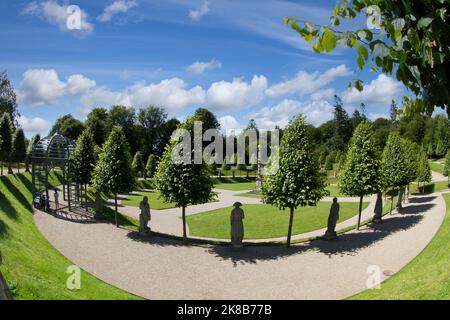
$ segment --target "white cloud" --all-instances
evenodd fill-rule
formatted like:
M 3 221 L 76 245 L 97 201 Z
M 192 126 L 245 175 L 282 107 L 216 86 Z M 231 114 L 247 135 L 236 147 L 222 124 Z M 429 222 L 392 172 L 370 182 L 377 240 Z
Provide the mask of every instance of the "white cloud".
M 164 80 L 158 83 L 147 84 L 143 82 L 137 82 L 132 86 L 120 91 L 114 91 L 104 87 L 97 88 L 88 92 L 81 97 L 81 102 L 80 113 L 87 114 L 94 107 L 100 106 L 107 107 L 118 104 L 128 106 L 133 106 L 139 108 L 146 107 L 150 105 L 161 106 L 170 112 L 176 112 L 192 106 L 204 103 L 205 99 L 205 92 L 199 85 L 189 89 L 185 81 L 177 78 L 173 78 Z
M 77 74 L 78 75 L 73 75 L 68 77 L 67 80 L 67 92 L 71 95 L 77 95 L 82 94 L 90 89 L 94 88 L 96 86 L 96 82 L 95 81 L 85 77 L 83 75 Z
M 128 12 L 131 8 L 135 7 L 138 5 L 137 1 L 131 0 L 116 0 L 105 8 L 103 12 L 98 18 L 99 21 L 103 22 L 107 22 L 111 20 L 116 14 Z
M 28 70 L 24 73 L 23 78 L 20 84 L 18 94 L 20 101 L 33 105 L 52 104 L 56 102 L 60 98 L 66 94 L 66 84 L 60 80 L 56 71 L 54 70 L 34 69 L 32 70 Z
M 348 104 L 358 105 L 362 103 L 367 105 L 372 104 L 382 104 L 387 105 L 391 103 L 391 101 L 397 97 L 401 91 L 403 87 L 401 83 L 383 74 L 380 74 L 377 79 L 373 80 L 370 84 L 364 86 L 364 90 L 360 93 L 357 89 L 353 88 L 349 91 L 342 92 L 343 101 Z
M 226 133 L 227 132 L 235 131 L 237 135 L 243 128 L 244 130 L 244 126 L 237 121 L 236 118 L 230 115 L 229 115 L 224 116 L 219 118 L 219 122 L 221 126 L 222 131 Z
M 321 90 L 315 92 L 311 95 L 311 99 L 314 101 L 323 100 L 327 100 L 333 98 L 335 94 L 335 90 L 331 88 L 327 89 Z
M 70 76 L 67 78 L 67 82 L 60 80 L 57 72 L 53 69 L 29 69 L 24 74 L 18 90 L 19 101 L 37 106 L 47 104 L 54 104 L 61 98 L 65 96 L 71 96 L 80 95 L 86 92 L 90 89 L 96 86 L 96 82 L 79 74 Z
M 333 81 L 338 77 L 342 77 L 350 75 L 351 73 L 345 65 L 340 65 L 336 67 L 329 69 L 323 73 L 315 72 L 311 74 L 304 71 L 299 71 L 295 78 L 271 86 L 267 91 L 267 95 L 273 98 L 295 94 L 303 95 L 312 93 L 322 88 Z
M 308 122 L 314 125 L 319 125 L 329 120 L 333 117 L 333 108 L 331 104 L 324 100 L 317 101 L 303 102 L 286 99 L 274 107 L 265 107 L 256 112 L 250 114 L 249 116 L 255 120 L 260 128 L 269 130 L 277 126 L 282 128 L 287 126 L 294 115 L 301 114 L 305 115 Z
M 210 12 L 209 5 L 207 1 L 206 0 L 198 10 L 189 10 L 189 14 L 190 18 L 194 21 L 198 21 L 199 20 L 204 16 Z
M 131 87 L 128 91 L 132 105 L 138 107 L 144 107 L 151 105 L 163 106 L 169 111 L 177 111 L 196 104 L 202 104 L 205 99 L 205 92 L 200 86 L 196 86 L 190 89 L 187 89 L 187 85 L 184 80 L 177 78 L 173 78 L 164 80 L 157 84 L 151 84 L 147 85 L 144 83 L 138 83 Z
M 24 116 L 20 116 L 18 120 L 19 125 L 24 131 L 27 135 L 28 136 L 35 134 L 39 134 L 44 135 L 49 131 L 51 127 L 51 123 L 46 120 L 43 119 L 38 117 L 34 118 L 31 119 Z
M 188 67 L 186 68 L 187 72 L 194 74 L 202 74 L 207 71 L 218 69 L 222 69 L 222 64 L 219 60 L 214 59 L 208 62 L 200 62 L 198 61 L 192 64 Z
M 92 32 L 94 28 L 92 24 L 88 22 L 88 16 L 85 11 L 80 9 L 80 28 L 76 29 L 68 28 L 68 20 L 73 13 L 69 9 L 71 5 L 67 3 L 63 5 L 59 5 L 57 1 L 46 1 L 40 2 L 34 1 L 30 3 L 22 10 L 22 14 L 27 15 L 36 16 L 41 18 L 45 20 L 49 23 L 53 25 L 58 26 L 61 31 L 72 31 L 78 33 L 82 35 L 86 35 Z
M 231 82 L 221 81 L 212 84 L 207 93 L 206 103 L 208 107 L 214 110 L 222 110 L 231 109 L 235 110 L 249 107 L 258 103 L 263 99 L 265 95 L 264 93 L 267 88 L 268 84 L 267 78 L 261 75 L 262 76 L 254 76 L 251 83 L 244 82 L 242 79 L 236 78 Z

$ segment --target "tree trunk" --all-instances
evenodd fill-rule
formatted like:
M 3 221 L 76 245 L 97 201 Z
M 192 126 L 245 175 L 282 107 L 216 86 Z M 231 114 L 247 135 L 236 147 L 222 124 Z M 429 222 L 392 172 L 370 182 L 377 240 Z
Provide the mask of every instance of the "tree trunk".
M 182 213 L 183 229 L 183 243 L 186 244 L 187 244 L 187 238 L 186 221 L 186 208 L 184 205 L 182 208 Z
M 117 194 L 115 194 L 115 219 L 116 227 L 119 227 L 118 212 Z
M 393 208 L 393 201 L 394 197 L 392 193 L 391 196 L 391 203 L 390 210 L 390 214 L 392 214 Z
M 1 168 L 0 175 L 3 176 L 3 162 L 1 162 Z
M 12 163 L 11 160 L 8 164 L 8 174 L 13 174 L 14 173 L 12 169 Z
M 17 163 L 17 172 L 19 175 L 20 171 L 20 163 Z
M 357 230 L 361 229 L 360 228 L 361 221 L 362 209 L 363 199 L 363 195 L 360 196 L 359 209 L 359 213 L 358 217 Z
M 398 197 L 397 204 L 396 208 L 399 210 L 403 208 L 402 205 L 403 189 L 403 187 L 400 187 L 398 193 Z
M 26 172 L 29 173 L 30 171 L 29 167 L 29 163 L 28 159 L 25 163 L 26 168 Z
M 287 241 L 287 247 L 289 248 L 291 244 L 291 239 L 293 223 L 294 213 L 294 208 L 290 208 L 290 216 L 288 232 Z

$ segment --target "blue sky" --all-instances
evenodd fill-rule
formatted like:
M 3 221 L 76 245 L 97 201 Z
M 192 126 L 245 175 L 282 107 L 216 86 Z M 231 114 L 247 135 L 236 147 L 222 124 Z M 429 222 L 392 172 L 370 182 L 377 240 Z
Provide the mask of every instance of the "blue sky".
M 20 122 L 29 136 L 37 132 L 45 134 L 57 117 L 69 113 L 82 120 L 93 107 L 109 107 L 115 104 L 139 107 L 156 105 L 165 107 L 170 116 L 182 119 L 199 107 L 205 106 L 216 113 L 225 129 L 238 129 L 244 127 L 252 117 L 262 127 L 284 126 L 294 114 L 303 113 L 311 123 L 318 125 L 332 118 L 333 94 L 341 95 L 348 111 L 352 112 L 363 101 L 367 107 L 367 115 L 372 118 L 388 114 L 390 99 L 400 99 L 405 92 L 402 85 L 390 78 L 369 71 L 355 72 L 355 53 L 348 49 L 339 49 L 331 54 L 316 54 L 288 27 L 283 24 L 283 16 L 298 16 L 319 23 L 326 24 L 336 1 L 224 0 L 148 0 L 1 1 L 0 6 L 0 69 L 6 69 L 16 89 L 19 98 Z M 69 5 L 77 5 L 81 10 L 80 30 L 70 30 L 67 26 Z M 357 77 L 362 78 L 367 86 L 363 94 L 347 90 L 348 82 Z M 365 23 L 362 18 L 354 23 L 356 27 Z

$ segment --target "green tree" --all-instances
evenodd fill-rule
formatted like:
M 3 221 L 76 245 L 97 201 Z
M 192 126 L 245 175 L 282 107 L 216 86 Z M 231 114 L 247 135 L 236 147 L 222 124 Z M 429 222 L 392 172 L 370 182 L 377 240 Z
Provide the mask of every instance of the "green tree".
M 444 157 L 450 147 L 450 120 L 446 117 L 442 115 L 437 115 L 435 119 L 436 122 L 435 135 L 436 146 L 435 151 L 436 156 L 440 157 Z
M 445 159 L 444 170 L 443 174 L 448 177 L 448 181 L 450 181 L 450 150 L 448 150 Z
M 87 201 L 87 185 L 91 182 L 93 174 L 93 170 L 95 166 L 97 158 L 95 152 L 95 143 L 92 134 L 90 130 L 85 130 L 79 137 L 77 140 L 75 149 L 71 156 L 69 162 L 70 168 L 69 172 L 71 181 L 79 185 L 84 186 L 85 194 L 85 201 Z
M 426 154 L 427 153 L 421 152 L 417 158 L 418 163 L 417 174 L 417 181 L 419 184 L 419 191 L 420 189 L 420 183 L 427 183 L 431 182 L 432 177 L 431 170 L 428 159 L 428 158 Z
M 59 130 L 60 133 L 66 137 L 73 140 L 77 140 L 82 133 L 85 129 L 85 127 L 83 123 L 77 119 L 75 119 L 72 115 L 68 114 L 60 118 L 59 117 L 50 132 L 50 136 L 54 134 Z
M 368 61 L 372 61 L 371 70 L 393 75 L 413 92 L 417 96 L 422 97 L 407 106 L 407 113 L 424 112 L 431 116 L 436 106 L 447 110 L 449 116 L 450 85 L 449 81 L 450 41 L 448 35 L 450 31 L 448 4 L 448 0 L 406 1 L 373 0 L 347 0 L 336 6 L 330 19 L 330 25 L 319 25 L 303 20 L 295 18 L 286 18 L 285 22 L 301 35 L 308 43 L 312 43 L 312 49 L 317 53 L 325 52 L 329 53 L 337 47 L 338 43 L 345 47 L 350 47 L 357 51 L 357 64 L 359 69 L 363 69 Z M 368 27 L 365 23 L 362 28 L 356 28 L 351 30 L 340 28 L 341 20 L 349 20 L 360 19 L 362 15 L 366 15 L 370 22 L 375 22 L 376 28 L 382 28 L 381 32 Z M 362 80 L 356 80 L 354 84 L 359 91 L 363 90 Z
M 335 96 L 334 113 L 334 133 L 330 142 L 332 150 L 345 150 L 346 146 L 350 139 L 353 131 L 352 122 L 343 106 L 342 100 L 337 96 Z M 358 120 L 362 122 L 362 119 Z
M 128 108 L 124 106 L 112 106 L 108 113 L 108 117 L 106 122 L 108 134 L 116 126 L 122 127 L 124 133 L 130 149 L 131 154 L 134 154 L 138 151 L 142 149 L 144 137 L 144 130 L 142 126 L 137 126 L 136 112 L 134 108 Z
M 160 145 L 166 141 L 162 141 L 164 127 L 167 118 L 167 114 L 163 108 L 162 108 L 152 106 L 147 108 L 142 109 L 139 111 L 138 120 L 139 124 L 143 127 L 145 134 L 144 141 L 144 145 L 143 149 L 144 155 L 155 154 L 159 150 L 165 147 Z
M 11 84 L 10 80 L 8 78 L 6 71 L 0 72 L 0 119 L 6 112 L 10 117 L 11 121 L 15 123 L 20 115 L 18 109 L 16 94 L 14 89 Z
M 0 151 L 1 171 L 1 175 L 3 175 L 3 168 L 4 162 L 8 162 L 8 169 L 9 173 L 12 173 L 11 166 L 11 154 L 13 143 L 13 127 L 9 113 L 4 113 L 0 121 Z
M 333 165 L 331 153 L 326 157 L 324 167 L 325 165 L 325 170 L 330 171 L 328 170 L 333 170 Z
M 37 135 L 33 136 L 28 145 L 27 149 L 25 162 L 26 166 L 26 172 L 30 172 L 29 164 L 30 164 L 31 159 L 33 151 L 34 146 L 41 140 L 41 138 L 39 134 L 35 134 Z
M 17 128 L 15 132 L 13 138 L 12 158 L 12 162 L 13 161 L 17 163 L 17 171 L 19 174 L 20 164 L 25 160 L 26 156 L 26 152 L 27 150 L 26 145 L 26 141 L 25 137 L 24 132 L 21 128 Z
M 94 141 L 98 146 L 102 146 L 106 139 L 107 135 L 107 123 L 108 113 L 106 109 L 102 108 L 94 108 L 88 115 L 86 121 L 86 128 L 92 133 Z
M 409 172 L 407 154 L 403 145 L 404 140 L 400 136 L 398 132 L 394 131 L 389 136 L 385 147 L 383 151 L 381 170 L 382 175 L 386 188 L 391 191 L 391 199 L 393 203 L 393 191 L 397 189 L 399 190 L 399 199 L 397 203 L 397 207 L 401 208 L 401 202 L 402 188 L 408 184 L 410 171 Z
M 262 187 L 263 198 L 265 203 L 275 205 L 281 210 L 290 209 L 290 214 L 287 241 L 287 246 L 290 246 L 291 240 L 294 212 L 298 207 L 315 206 L 319 200 L 328 194 L 326 190 L 325 181 L 320 172 L 319 164 L 316 158 L 311 156 L 314 152 L 314 146 L 307 132 L 307 126 L 304 117 L 300 115 L 293 119 L 289 126 L 284 131 L 279 150 L 278 167 L 276 171 L 276 162 L 272 162 L 270 170 L 274 170 L 273 175 L 265 175 Z
M 206 164 L 194 164 L 193 157 L 188 161 L 174 161 L 172 156 L 177 145 L 180 141 L 174 138 L 168 145 L 158 166 L 155 180 L 157 188 L 161 194 L 162 198 L 166 202 L 174 203 L 178 207 L 182 209 L 183 232 L 183 239 L 185 243 L 187 242 L 186 219 L 186 207 L 190 205 L 194 205 L 206 203 L 213 199 L 214 194 L 212 193 L 213 183 L 210 177 L 208 168 Z M 189 125 L 189 121 L 187 121 L 179 127 L 185 129 L 193 136 L 193 127 Z M 192 146 L 190 155 L 192 155 L 193 151 Z
M 151 154 L 148 158 L 148 159 L 145 170 L 146 177 L 150 178 L 154 178 L 154 177 L 156 173 L 157 164 L 157 160 L 155 155 Z
M 360 196 L 359 214 L 357 228 L 359 230 L 361 219 L 362 205 L 364 196 L 374 194 L 380 190 L 380 166 L 379 153 L 375 145 L 372 126 L 366 120 L 357 127 L 350 143 L 350 146 L 346 158 L 345 164 L 340 175 L 340 188 L 342 193 L 349 196 Z
M 114 127 L 103 147 L 103 150 L 95 167 L 93 174 L 93 186 L 96 191 L 114 194 L 115 202 L 115 216 L 116 226 L 119 226 L 117 196 L 120 193 L 127 193 L 132 191 L 135 185 L 135 178 L 131 166 L 132 159 L 130 154 L 129 147 L 122 128 L 120 127 Z
M 137 176 L 142 177 L 144 176 L 144 167 L 143 156 L 141 152 L 139 150 L 135 155 L 133 159 L 132 166 L 134 172 Z

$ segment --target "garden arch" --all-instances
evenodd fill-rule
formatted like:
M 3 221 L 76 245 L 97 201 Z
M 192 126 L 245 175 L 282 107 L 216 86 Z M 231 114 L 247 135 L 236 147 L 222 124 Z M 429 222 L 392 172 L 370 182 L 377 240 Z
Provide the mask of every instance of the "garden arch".
M 75 148 L 75 142 L 62 135 L 58 132 L 53 135 L 47 137 L 40 140 L 33 148 L 31 160 L 32 168 L 32 185 L 33 205 L 38 197 L 40 200 L 45 195 L 45 204 L 44 211 L 50 212 L 49 203 L 49 175 L 52 170 L 59 168 L 62 176 L 63 188 L 63 197 L 70 212 L 75 205 L 79 204 L 79 197 L 77 194 L 76 186 L 70 182 L 70 172 L 69 159 Z

